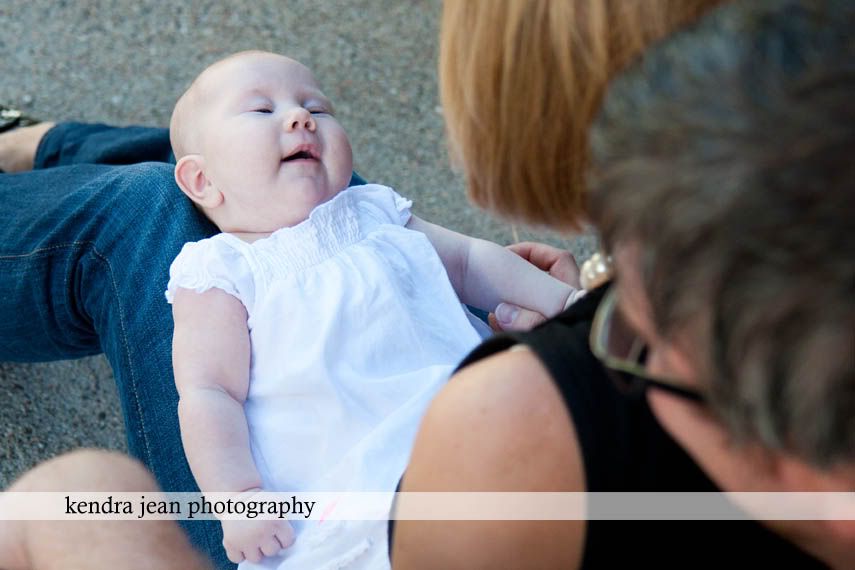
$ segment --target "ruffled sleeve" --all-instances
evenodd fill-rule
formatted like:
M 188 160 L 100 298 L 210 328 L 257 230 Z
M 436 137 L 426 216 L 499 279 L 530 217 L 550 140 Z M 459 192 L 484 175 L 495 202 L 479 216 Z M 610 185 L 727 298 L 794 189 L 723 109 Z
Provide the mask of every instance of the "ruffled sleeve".
M 201 293 L 213 288 L 218 288 L 240 300 L 250 312 L 254 297 L 254 284 L 250 267 L 243 253 L 226 240 L 224 235 L 219 235 L 212 238 L 185 244 L 169 269 L 170 277 L 165 295 L 168 302 L 172 304 L 177 288 L 184 288 Z
M 367 185 L 351 188 L 357 197 L 361 210 L 380 223 L 389 223 L 404 226 L 410 221 L 412 201 L 401 196 L 391 188 L 375 184 L 367 184 Z

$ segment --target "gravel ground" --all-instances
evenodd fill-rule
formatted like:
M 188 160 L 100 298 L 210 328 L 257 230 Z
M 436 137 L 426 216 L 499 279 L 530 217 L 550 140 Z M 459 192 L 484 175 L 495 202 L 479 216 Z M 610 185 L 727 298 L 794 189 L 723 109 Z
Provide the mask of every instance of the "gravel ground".
M 390 185 L 415 201 L 414 210 L 419 216 L 452 229 L 503 243 L 534 238 L 568 247 L 583 259 L 593 248 L 590 237 L 568 240 L 549 234 L 528 232 L 492 218 L 468 205 L 460 178 L 449 168 L 437 92 L 436 69 L 439 0 L 264 0 L 165 2 L 146 0 L 2 0 L 0 10 L 0 100 L 44 119 L 95 121 L 118 124 L 167 125 L 173 103 L 192 78 L 209 63 L 238 50 L 254 48 L 286 53 L 310 66 L 337 107 L 339 117 L 352 138 L 356 168 L 369 179 Z M 101 356 L 81 360 L 39 364 L 0 364 L 0 488 L 29 466 L 69 449 L 86 445 L 124 450 L 124 430 L 110 368 Z

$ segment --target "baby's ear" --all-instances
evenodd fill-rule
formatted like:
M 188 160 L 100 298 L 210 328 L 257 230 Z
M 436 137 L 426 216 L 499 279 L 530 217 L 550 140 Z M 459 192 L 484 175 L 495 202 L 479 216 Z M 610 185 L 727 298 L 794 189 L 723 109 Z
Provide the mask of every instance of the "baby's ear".
M 182 191 L 195 203 L 204 208 L 210 209 L 219 206 L 223 200 L 223 196 L 206 177 L 204 170 L 204 158 L 198 154 L 184 155 L 177 163 L 174 172 L 176 182 Z

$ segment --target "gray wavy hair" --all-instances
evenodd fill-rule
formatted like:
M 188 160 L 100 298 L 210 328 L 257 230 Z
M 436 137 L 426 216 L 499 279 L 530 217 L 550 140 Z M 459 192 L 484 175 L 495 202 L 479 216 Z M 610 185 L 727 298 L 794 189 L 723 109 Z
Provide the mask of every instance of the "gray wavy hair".
M 694 27 L 651 49 L 642 60 L 612 84 L 592 136 L 591 214 L 606 244 L 639 242 L 643 251 L 641 269 L 657 329 L 665 336 L 690 329 L 700 350 L 700 365 L 714 411 L 737 440 L 758 442 L 769 448 L 788 451 L 819 467 L 855 461 L 855 83 L 855 4 L 847 0 L 745 0 L 718 9 Z

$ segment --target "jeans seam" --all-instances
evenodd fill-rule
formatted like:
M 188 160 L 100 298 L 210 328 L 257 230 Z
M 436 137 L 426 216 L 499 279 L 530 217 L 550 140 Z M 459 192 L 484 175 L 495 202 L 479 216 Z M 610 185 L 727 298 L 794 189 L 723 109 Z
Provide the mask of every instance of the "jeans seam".
M 91 246 L 94 252 L 95 250 L 94 243 L 90 241 L 86 241 L 80 242 L 76 241 L 36 249 L 26 253 L 14 254 L 0 255 L 0 260 L 23 258 L 33 256 L 38 254 L 72 247 Z
M 93 243 L 91 245 L 91 251 L 97 257 L 107 266 L 116 303 L 121 331 L 121 344 L 128 362 L 128 375 L 129 373 L 132 388 L 131 392 L 134 406 L 139 419 L 141 436 L 144 446 L 146 458 L 145 464 L 151 466 L 151 451 L 144 425 L 144 420 L 138 397 L 138 388 L 127 337 L 127 331 L 125 325 L 125 320 L 117 285 L 115 281 L 112 265 L 107 257 L 100 253 Z
M 146 456 L 146 464 L 150 464 L 151 458 L 151 452 L 144 424 L 142 412 L 137 393 L 138 388 L 127 337 L 127 331 L 125 325 L 125 319 L 122 307 L 119 301 L 120 298 L 111 263 L 107 257 L 99 252 L 93 241 L 75 241 L 36 249 L 27 253 L 8 255 L 0 255 L 0 260 L 4 260 L 31 257 L 39 254 L 69 248 L 89 247 L 91 252 L 107 267 L 110 279 L 110 283 L 117 307 L 121 332 L 121 344 L 128 362 L 128 372 L 130 379 L 133 404 L 140 422 L 141 434 Z

